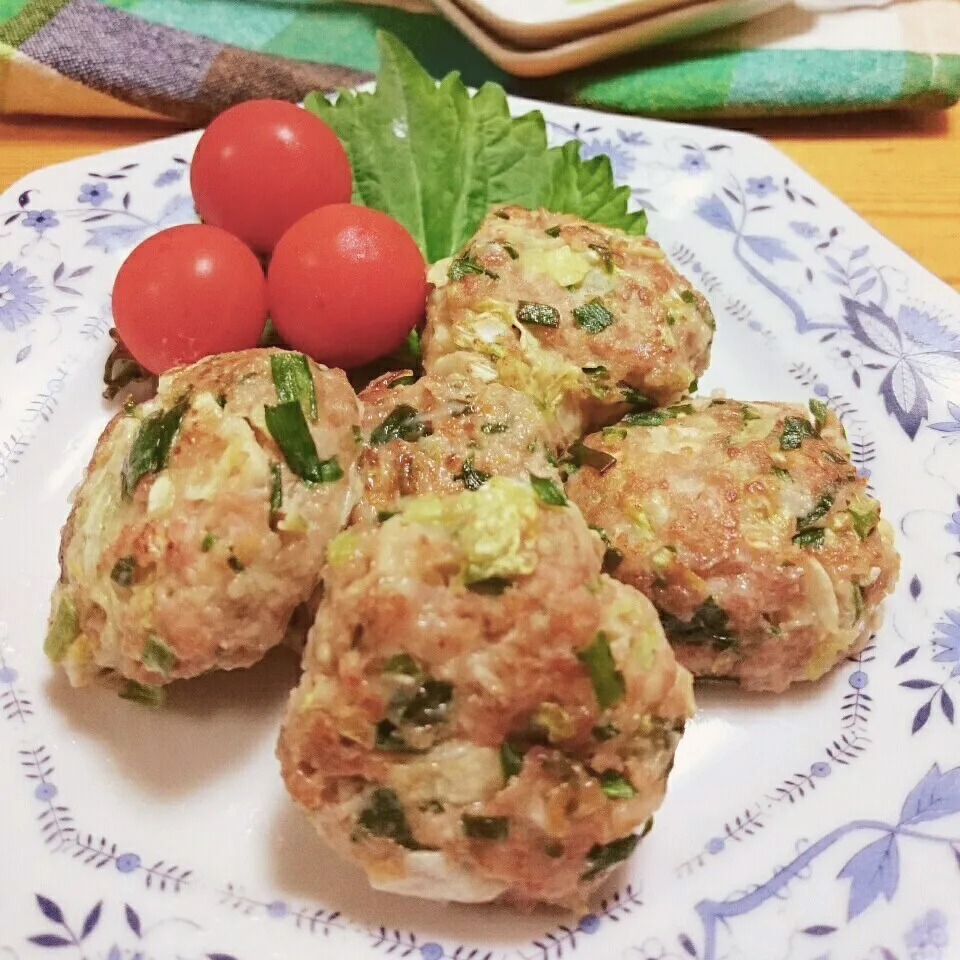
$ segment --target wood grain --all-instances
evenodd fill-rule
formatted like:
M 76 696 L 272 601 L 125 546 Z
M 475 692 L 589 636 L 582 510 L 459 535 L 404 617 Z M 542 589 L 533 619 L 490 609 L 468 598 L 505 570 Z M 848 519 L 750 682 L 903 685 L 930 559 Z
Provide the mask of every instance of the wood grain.
M 862 114 L 844 117 L 758 120 L 739 127 L 768 138 L 852 208 L 931 271 L 960 291 L 960 106 L 948 112 Z M 178 128 L 165 122 L 43 119 L 0 119 L 0 190 L 38 167 L 171 134 Z

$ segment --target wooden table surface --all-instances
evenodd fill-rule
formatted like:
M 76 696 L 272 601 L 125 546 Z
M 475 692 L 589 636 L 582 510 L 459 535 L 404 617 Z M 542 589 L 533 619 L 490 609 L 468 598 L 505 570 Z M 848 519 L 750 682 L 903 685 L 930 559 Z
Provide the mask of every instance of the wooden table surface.
M 829 118 L 758 121 L 741 127 L 768 138 L 867 220 L 934 273 L 960 291 L 960 105 L 947 112 L 879 114 Z M 174 126 L 162 122 L 26 119 L 0 119 L 0 190 L 37 167 L 175 133 Z

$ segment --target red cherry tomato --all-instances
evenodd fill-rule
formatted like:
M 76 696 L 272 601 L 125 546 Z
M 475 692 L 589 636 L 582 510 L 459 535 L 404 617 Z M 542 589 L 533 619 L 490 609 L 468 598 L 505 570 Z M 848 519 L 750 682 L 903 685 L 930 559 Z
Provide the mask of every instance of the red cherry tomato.
M 171 367 L 196 361 L 206 355 L 255 347 L 262 332 L 267 314 L 266 282 L 260 263 L 248 247 L 231 234 L 214 226 L 194 224 L 173 227 L 157 233 L 136 247 L 120 267 L 113 288 L 112 307 L 115 324 L 121 339 L 140 364 L 158 375 Z
M 326 204 L 347 202 L 351 195 L 352 176 L 347 155 L 333 131 L 313 114 L 288 102 L 265 99 L 243 102 L 225 111 L 212 121 L 200 139 L 191 164 L 191 187 L 196 207 L 204 222 L 227 229 L 258 252 L 269 253 L 285 231 L 304 215 Z
M 403 226 L 382 212 L 350 204 L 325 206 L 300 219 L 278 242 L 268 269 L 268 293 L 272 320 L 284 342 L 327 365 L 349 368 L 365 364 L 396 349 L 424 312 L 427 288 L 424 259 L 412 237 Z

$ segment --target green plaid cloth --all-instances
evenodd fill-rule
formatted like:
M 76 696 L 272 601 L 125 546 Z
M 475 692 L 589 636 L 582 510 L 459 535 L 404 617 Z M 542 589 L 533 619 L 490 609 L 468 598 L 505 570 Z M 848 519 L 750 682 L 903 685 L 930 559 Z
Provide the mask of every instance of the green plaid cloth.
M 420 0 L 351 3 L 333 0 L 0 0 L 0 112 L 81 115 L 160 115 L 199 124 L 232 102 L 259 95 L 296 99 L 312 88 L 328 89 L 365 80 L 376 67 L 375 34 L 381 28 L 396 34 L 437 77 L 455 68 L 472 84 L 494 79 L 516 93 L 601 108 L 657 116 L 701 118 L 827 112 L 885 108 L 943 108 L 960 100 L 960 4 L 953 0 L 920 0 L 882 10 L 842 13 L 808 36 L 770 42 L 771 24 L 782 34 L 785 12 L 664 52 L 643 51 L 597 67 L 541 81 L 522 81 L 505 75 Z M 852 18 L 882 17 L 888 40 L 877 49 L 858 48 L 859 37 L 876 37 L 877 31 Z M 850 24 L 851 43 L 838 43 L 836 25 Z

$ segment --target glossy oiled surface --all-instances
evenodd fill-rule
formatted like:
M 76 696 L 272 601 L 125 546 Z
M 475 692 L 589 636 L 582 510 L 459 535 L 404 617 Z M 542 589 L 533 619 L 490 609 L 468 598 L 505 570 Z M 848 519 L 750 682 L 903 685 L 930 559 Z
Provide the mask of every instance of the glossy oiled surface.
M 770 140 L 877 228 L 933 272 L 960 290 L 960 261 L 956 249 L 956 233 L 960 215 L 960 106 L 948 112 L 862 115 L 845 117 L 758 121 L 744 127 Z M 164 122 L 0 119 L 0 190 L 36 168 L 73 158 L 168 135 L 176 128 Z

